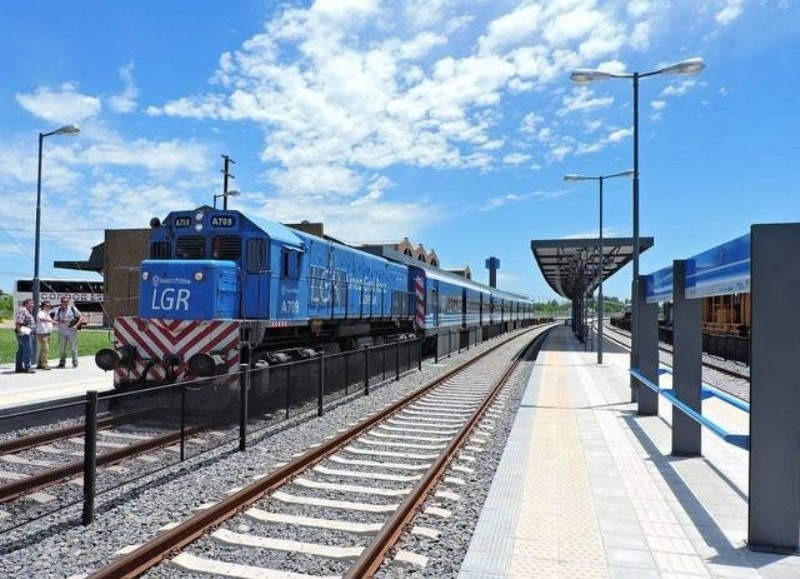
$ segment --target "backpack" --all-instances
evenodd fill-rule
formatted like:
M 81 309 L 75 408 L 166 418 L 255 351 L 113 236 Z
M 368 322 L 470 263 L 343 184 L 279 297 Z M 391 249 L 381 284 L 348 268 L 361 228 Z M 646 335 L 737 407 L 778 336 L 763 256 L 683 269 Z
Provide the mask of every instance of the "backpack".
M 70 310 L 73 315 L 73 319 L 69 322 L 68 327 L 75 327 L 76 330 L 81 330 L 83 325 L 82 320 L 82 316 L 81 314 L 74 305 L 70 305 Z M 56 319 L 59 319 L 61 313 L 64 309 L 60 307 L 56 313 Z

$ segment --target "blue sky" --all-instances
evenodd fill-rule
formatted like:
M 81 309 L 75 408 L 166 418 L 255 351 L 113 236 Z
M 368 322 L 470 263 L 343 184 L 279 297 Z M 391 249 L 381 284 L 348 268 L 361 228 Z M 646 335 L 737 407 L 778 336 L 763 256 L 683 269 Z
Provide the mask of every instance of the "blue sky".
M 501 259 L 498 286 L 542 299 L 555 297 L 540 275 L 530 252 L 530 239 L 598 236 L 597 183 L 564 183 L 564 173 L 609 174 L 632 168 L 632 82 L 620 79 L 577 87 L 568 78 L 575 67 L 642 72 L 699 55 L 708 67 L 697 77 L 657 76 L 640 81 L 641 235 L 655 236 L 655 247 L 642 255 L 642 274 L 744 234 L 752 223 L 796 221 L 800 212 L 800 145 L 800 9 L 794 0 L 549 0 L 527 1 L 477 0 L 329 0 L 281 3 L 249 0 L 228 4 L 205 0 L 114 2 L 33 1 L 7 3 L 0 24 L 4 47 L 0 55 L 0 189 L 5 204 L 0 223 L 0 288 L 10 292 L 15 278 L 33 276 L 37 135 L 71 122 L 81 126 L 80 136 L 49 136 L 44 144 L 41 277 L 75 277 L 75 273 L 53 269 L 53 260 L 84 260 L 107 228 L 146 227 L 150 217 L 210 202 L 222 189 L 221 153 L 235 159 L 232 207 L 273 221 L 323 221 L 329 234 L 351 243 L 409 240 L 437 252 L 445 268 L 471 267 L 475 279 L 486 282 L 485 257 Z M 631 181 L 617 178 L 606 183 L 605 236 L 631 236 Z M 606 283 L 607 295 L 629 295 L 630 266 Z

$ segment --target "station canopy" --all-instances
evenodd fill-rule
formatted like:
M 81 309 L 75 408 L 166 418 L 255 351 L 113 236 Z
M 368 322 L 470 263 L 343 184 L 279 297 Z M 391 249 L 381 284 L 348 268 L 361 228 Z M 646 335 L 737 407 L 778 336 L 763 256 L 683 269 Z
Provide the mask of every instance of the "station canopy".
M 531 249 L 545 279 L 552 289 L 562 297 L 575 301 L 590 295 L 599 285 L 601 272 L 604 281 L 632 260 L 634 247 L 633 238 L 603 238 L 603 265 L 600 267 L 600 246 L 598 238 L 579 239 L 535 240 L 531 241 Z M 639 237 L 640 254 L 653 246 L 654 241 L 652 237 Z

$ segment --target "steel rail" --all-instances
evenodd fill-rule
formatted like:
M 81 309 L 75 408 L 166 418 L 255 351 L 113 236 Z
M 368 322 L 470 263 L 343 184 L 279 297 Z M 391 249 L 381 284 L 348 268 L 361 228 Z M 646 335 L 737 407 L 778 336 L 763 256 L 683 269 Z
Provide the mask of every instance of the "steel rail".
M 373 576 L 383 564 L 388 551 L 395 545 L 402 533 L 415 516 L 445 472 L 448 466 L 492 404 L 501 390 L 518 366 L 523 353 L 530 348 L 535 348 L 540 346 L 548 332 L 544 331 L 520 352 L 501 378 L 495 384 L 480 406 L 435 462 L 384 525 L 376 536 L 364 550 L 345 576 L 348 579 L 360 579 Z
M 702 366 L 727 375 L 750 382 L 749 376 L 708 362 L 702 360 Z M 630 348 L 630 345 L 605 333 L 605 338 L 606 338 L 628 349 Z M 672 350 L 659 345 L 659 350 L 671 355 L 673 354 Z M 616 334 L 624 337 L 626 335 L 615 330 L 613 330 Z M 665 363 L 665 365 L 672 367 L 671 365 Z M 605 329 L 609 329 L 608 325 Z
M 83 473 L 84 461 L 80 460 L 24 479 L 0 486 L 0 504 L 10 501 L 25 493 L 48 487 L 60 481 Z M 165 446 L 180 440 L 181 432 L 173 432 L 165 435 L 158 436 L 148 440 L 128 445 L 123 448 L 101 454 L 96 457 L 96 465 L 101 466 L 115 463 L 148 451 Z M 186 429 L 184 436 L 193 436 L 213 427 L 205 426 L 199 426 Z
M 388 406 L 363 420 L 351 429 L 341 433 L 315 447 L 309 449 L 303 454 L 259 480 L 171 529 L 159 535 L 149 542 L 91 574 L 87 579 L 128 579 L 137 577 L 156 565 L 169 555 L 181 549 L 205 534 L 209 529 L 217 526 L 257 501 L 270 492 L 284 485 L 291 479 L 335 452 L 407 405 L 422 397 L 434 388 L 454 375 L 473 365 L 499 348 L 522 334 L 518 334 L 493 346 L 472 359 L 450 370 Z M 528 329 L 524 334 L 542 327 Z
M 42 444 L 53 442 L 58 440 L 76 435 L 84 434 L 85 426 L 81 424 L 31 436 L 0 443 L 0 456 L 26 450 Z M 123 423 L 132 419 L 141 417 L 151 412 L 149 411 L 141 411 L 122 416 L 105 418 L 98 421 L 98 429 L 106 429 L 120 423 Z

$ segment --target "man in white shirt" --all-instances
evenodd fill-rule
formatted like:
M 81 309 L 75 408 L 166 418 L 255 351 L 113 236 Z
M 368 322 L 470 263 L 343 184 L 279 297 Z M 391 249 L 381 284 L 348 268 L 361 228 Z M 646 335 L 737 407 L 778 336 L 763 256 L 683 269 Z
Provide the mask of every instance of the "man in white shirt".
M 49 361 L 49 342 L 54 320 L 51 317 L 51 304 L 49 300 L 44 300 L 41 304 L 37 315 L 36 330 L 36 337 L 38 348 L 37 369 L 46 370 L 50 370 Z
M 71 304 L 69 298 L 61 298 L 61 305 L 57 309 L 54 316 L 56 322 L 58 326 L 60 350 L 60 359 L 58 368 L 66 368 L 67 353 L 71 354 L 73 368 L 78 366 L 77 326 L 81 320 L 81 314 L 75 306 Z

